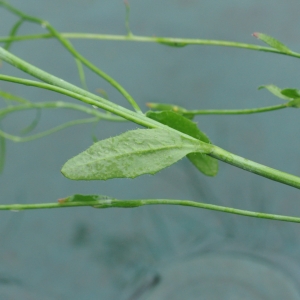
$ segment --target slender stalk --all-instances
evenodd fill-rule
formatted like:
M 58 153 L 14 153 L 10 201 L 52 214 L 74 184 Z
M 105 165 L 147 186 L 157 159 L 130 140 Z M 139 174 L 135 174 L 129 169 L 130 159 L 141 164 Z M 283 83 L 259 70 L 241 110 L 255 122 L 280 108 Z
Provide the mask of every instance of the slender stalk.
M 250 211 L 215 205 L 186 200 L 160 199 L 149 199 L 127 200 L 120 200 L 113 199 L 109 200 L 92 201 L 76 202 L 54 203 L 32 204 L 16 204 L 0 205 L 0 210 L 7 210 L 16 211 L 38 209 L 42 209 L 80 207 L 85 206 L 99 208 L 106 208 L 115 207 L 124 208 L 137 207 L 147 205 L 176 205 L 193 207 L 216 211 L 239 215 L 244 216 L 281 221 L 300 223 L 300 217 L 295 217 L 272 214 L 257 212 Z
M 188 115 L 222 115 L 227 114 L 231 115 L 250 114 L 260 113 L 265 112 L 277 110 L 285 108 L 289 107 L 288 106 L 285 102 L 284 104 L 282 104 L 271 106 L 258 108 L 242 109 L 227 109 L 221 110 L 223 109 L 215 110 L 187 110 L 187 111 L 183 113 L 183 115 L 187 114 Z
M 147 103 L 147 106 L 155 110 L 171 110 L 187 116 L 202 115 L 230 115 L 251 114 L 259 113 L 277 110 L 289 107 L 289 103 L 287 103 L 276 105 L 265 107 L 258 108 L 242 109 L 224 109 L 202 110 L 189 110 L 181 108 L 175 105 L 156 103 Z
M 294 52 L 288 53 L 280 52 L 279 50 L 269 47 L 252 44 L 229 41 L 218 40 L 196 39 L 181 38 L 163 37 L 154 37 L 134 35 L 115 35 L 103 34 L 81 33 L 60 33 L 61 36 L 67 39 L 83 39 L 104 40 L 115 41 L 136 42 L 157 43 L 167 45 L 172 45 L 176 46 L 176 44 L 181 45 L 197 45 L 216 46 L 227 47 L 240 48 L 250 50 L 266 52 L 285 55 L 300 58 L 300 53 Z M 0 42 L 34 40 L 39 39 L 43 39 L 56 38 L 51 34 L 35 34 L 31 35 L 23 35 L 11 37 L 0 37 Z
M 22 19 L 18 20 L 12 28 L 10 32 L 10 37 L 14 37 L 17 33 L 19 29 L 22 25 L 24 22 L 25 21 L 21 18 Z M 9 40 L 11 41 L 7 41 L 4 47 L 7 50 L 9 50 L 10 47 L 13 42 L 13 40 Z
M 8 114 L 14 112 L 24 110 L 34 109 L 38 108 L 47 109 L 64 108 L 71 109 L 79 111 L 81 111 L 88 114 L 93 115 L 98 119 L 100 120 L 101 119 L 111 121 L 126 121 L 126 119 L 104 113 L 102 113 L 98 111 L 93 108 L 92 109 L 88 107 L 81 105 L 70 103 L 59 101 L 55 101 L 57 102 L 52 102 L 30 103 L 16 106 L 12 106 L 2 109 L 0 109 L 0 117 L 3 117 Z
M 89 61 L 78 52 L 75 49 L 69 41 L 65 38 L 57 31 L 48 22 L 43 20 L 26 14 L 18 10 L 6 2 L 0 1 L 0 5 L 4 6 L 8 10 L 21 18 L 30 22 L 36 23 L 47 29 L 54 37 L 58 39 L 63 46 L 77 59 L 85 65 L 91 70 L 111 84 L 115 88 L 123 95 L 137 112 L 142 113 L 142 112 L 138 105 L 129 93 L 116 81 L 114 79 L 98 68 Z
M 12 135 L 0 130 L 0 136 L 6 139 L 12 140 L 14 142 L 26 142 L 41 138 L 49 135 L 69 127 L 76 125 L 90 123 L 98 122 L 100 119 L 96 117 L 92 118 L 90 118 L 75 120 L 71 121 L 55 127 L 51 129 L 29 136 L 23 137 Z

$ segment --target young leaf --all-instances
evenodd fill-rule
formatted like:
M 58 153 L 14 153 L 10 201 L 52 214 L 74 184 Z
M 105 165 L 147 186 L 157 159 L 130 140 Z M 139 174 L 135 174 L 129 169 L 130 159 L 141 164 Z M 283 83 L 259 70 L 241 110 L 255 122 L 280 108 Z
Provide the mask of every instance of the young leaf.
M 89 202 L 93 208 L 98 208 L 119 207 L 128 208 L 137 207 L 143 205 L 140 200 L 127 200 L 125 201 L 114 198 L 108 196 L 98 195 L 86 195 L 76 194 L 65 198 L 57 199 L 60 204 L 70 203 L 71 202 L 81 203 L 86 206 Z
M 58 200 L 59 203 L 76 202 L 89 202 L 105 200 L 110 200 L 114 199 L 114 198 L 102 195 L 88 195 L 74 194 L 76 195 L 69 196 L 65 198 L 62 198 Z
M 161 40 L 157 40 L 158 43 L 168 46 L 180 48 L 187 46 L 189 44 L 182 42 L 173 42 Z
M 282 99 L 289 101 L 290 99 L 290 98 L 286 96 L 281 93 L 283 91 L 280 88 L 274 85 L 270 84 L 271 85 L 266 85 L 258 87 L 259 91 L 260 90 L 265 88 L 266 89 L 274 95 Z
M 261 40 L 273 48 L 274 48 L 281 52 L 287 53 L 291 53 L 292 51 L 285 45 L 279 41 L 272 37 L 262 33 L 255 32 L 254 34 L 253 32 L 253 36 Z
M 300 91 L 297 89 L 288 88 L 281 90 L 281 94 L 289 98 L 293 99 L 300 98 Z
M 186 138 L 172 131 L 161 129 L 139 129 L 126 132 L 118 136 L 97 142 L 85 151 L 66 162 L 61 171 L 64 176 L 70 179 L 77 180 L 105 180 L 113 178 L 134 178 L 143 174 L 154 174 L 163 169 L 173 164 L 188 154 L 194 152 L 204 152 L 208 151 L 205 145 L 200 143 L 193 139 Z
M 148 117 L 168 126 L 202 141 L 206 143 L 210 143 L 209 139 L 204 133 L 200 131 L 195 123 L 176 113 L 171 111 L 167 111 L 157 112 L 150 111 L 145 115 Z M 190 161 L 194 164 L 196 168 L 204 174 L 208 176 L 216 176 L 218 172 L 218 161 L 214 158 L 202 153 L 189 153 L 187 156 Z

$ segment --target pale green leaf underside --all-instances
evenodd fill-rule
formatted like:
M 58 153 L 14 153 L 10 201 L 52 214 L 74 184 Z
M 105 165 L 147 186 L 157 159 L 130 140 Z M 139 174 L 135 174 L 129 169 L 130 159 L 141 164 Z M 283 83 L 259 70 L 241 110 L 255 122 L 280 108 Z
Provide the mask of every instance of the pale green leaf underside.
M 163 169 L 173 164 L 188 154 L 194 152 L 204 152 L 201 142 L 193 139 L 186 138 L 172 131 L 161 129 L 139 129 L 126 132 L 118 136 L 99 141 L 83 152 L 66 162 L 61 171 L 64 176 L 70 179 L 77 180 L 105 180 L 113 178 L 134 178 L 143 174 L 154 174 Z
M 259 87 L 258 89 L 261 90 L 259 89 L 264 89 L 264 88 L 266 89 L 274 95 L 282 99 L 289 101 L 290 99 L 290 98 L 286 96 L 281 93 L 281 89 L 278 87 L 272 84 L 268 85 L 264 85 Z
M 291 53 L 292 51 L 285 45 L 281 42 L 274 38 L 268 35 L 261 33 L 254 33 L 253 35 L 267 44 L 272 47 L 276 49 L 281 52 L 287 53 Z

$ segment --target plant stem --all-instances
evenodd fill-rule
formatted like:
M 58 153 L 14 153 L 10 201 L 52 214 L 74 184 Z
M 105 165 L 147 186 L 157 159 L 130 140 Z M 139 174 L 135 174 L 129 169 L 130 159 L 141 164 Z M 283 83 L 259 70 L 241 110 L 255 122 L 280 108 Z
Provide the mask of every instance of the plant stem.
M 133 122 L 148 128 L 162 128 L 166 130 L 176 131 L 176 133 L 184 136 L 190 139 L 195 139 L 191 137 L 151 119 L 142 114 L 139 114 L 124 108 L 91 93 L 77 87 L 69 83 L 35 67 L 8 52 L 0 47 L 0 59 L 1 59 L 33 76 L 51 84 L 42 83 L 8 76 L 4 75 L 0 75 L 0 80 L 4 80 L 12 82 L 24 84 L 50 90 L 64 94 L 89 104 L 95 105 Z M 204 153 L 240 168 L 279 182 L 298 188 L 300 188 L 300 177 L 294 176 L 265 166 L 240 157 L 211 144 L 204 143 L 198 140 L 198 141 L 202 148 Z
M 276 220 L 280 221 L 293 222 L 300 223 L 300 217 L 294 217 L 256 212 L 215 205 L 186 200 L 160 199 L 148 199 L 126 200 L 120 200 L 113 199 L 109 200 L 92 201 L 78 202 L 53 203 L 33 204 L 18 204 L 0 205 L 0 210 L 7 210 L 16 211 L 38 209 L 42 209 L 79 207 L 86 206 L 98 208 L 109 208 L 113 207 L 126 208 L 137 207 L 147 205 L 174 205 L 187 206 L 222 212 L 244 216 L 266 219 Z
M 11 141 L 18 142 L 26 142 L 41 138 L 54 133 L 61 130 L 75 125 L 82 124 L 98 122 L 100 119 L 96 117 L 92 118 L 90 118 L 75 120 L 71 121 L 55 127 L 51 129 L 41 132 L 40 133 L 25 137 L 22 137 L 9 134 L 1 130 L 0 131 L 0 136 L 6 139 L 13 140 Z
M 300 58 L 300 54 L 296 52 L 287 53 L 281 52 L 279 50 L 269 47 L 252 44 L 229 41 L 218 40 L 196 39 L 179 38 L 165 37 L 153 37 L 133 35 L 113 35 L 103 34 L 81 33 L 60 33 L 61 36 L 67 39 L 82 39 L 105 40 L 116 41 L 139 42 L 146 42 L 164 44 L 166 45 L 171 44 L 201 45 L 214 46 L 218 46 L 238 48 L 280 54 Z M 54 38 L 53 34 L 36 34 L 34 35 L 25 35 L 10 37 L 0 37 L 0 42 L 15 41 L 33 40 L 40 39 L 45 39 Z
M 15 106 L 11 106 L 3 109 L 0 109 L 0 117 L 3 117 L 8 114 L 16 111 L 32 109 L 41 108 L 45 109 L 60 108 L 64 108 L 71 109 L 79 111 L 81 111 L 88 114 L 93 115 L 99 119 L 100 120 L 101 119 L 111 121 L 126 121 L 126 119 L 100 112 L 93 108 L 92 109 L 88 107 L 81 105 L 59 101 L 55 102 L 51 102 L 31 103 Z
M 155 103 L 149 102 L 151 103 L 147 103 L 147 106 L 155 110 L 171 110 L 179 113 L 186 116 L 203 115 L 229 115 L 252 114 L 265 112 L 277 110 L 285 108 L 290 107 L 288 102 L 283 104 L 276 105 L 265 107 L 258 108 L 242 109 L 224 109 L 202 110 L 189 110 L 181 108 L 175 105 L 165 104 L 159 103 Z
M 208 154 L 211 156 L 227 163 L 235 166 L 242 169 L 259 175 L 284 184 L 295 187 L 300 189 L 300 177 L 299 177 L 271 168 L 241 157 L 227 151 L 216 146 L 213 146 L 212 151 Z
M 222 115 L 227 114 L 231 115 L 250 114 L 260 113 L 265 112 L 277 110 L 285 108 L 289 107 L 288 106 L 285 102 L 284 104 L 282 104 L 271 106 L 258 108 L 242 109 L 227 109 L 221 110 L 223 109 L 207 110 L 188 110 L 185 112 L 183 112 L 183 115 L 187 114 L 188 115 L 212 115 L 210 114 L 218 115 Z
M 77 59 L 98 75 L 100 76 L 108 82 L 120 92 L 128 101 L 132 106 L 138 113 L 142 113 L 142 112 L 138 105 L 129 93 L 116 81 L 114 79 L 98 68 L 89 61 L 78 52 L 75 49 L 70 42 L 51 26 L 48 22 L 43 20 L 26 14 L 18 10 L 6 2 L 0 1 L 0 5 L 4 6 L 5 8 L 21 18 L 22 20 L 26 20 L 30 22 L 36 23 L 47 29 L 54 37 L 58 39 L 63 46 Z

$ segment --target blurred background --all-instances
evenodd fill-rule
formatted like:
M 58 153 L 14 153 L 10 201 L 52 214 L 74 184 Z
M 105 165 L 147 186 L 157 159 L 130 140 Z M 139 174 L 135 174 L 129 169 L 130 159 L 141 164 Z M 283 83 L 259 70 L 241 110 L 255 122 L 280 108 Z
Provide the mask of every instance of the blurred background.
M 123 300 L 148 299 L 286 299 L 299 299 L 300 227 L 296 224 L 256 219 L 184 207 L 157 206 L 132 209 L 104 209 L 80 208 L 16 212 L 2 211 L 0 221 L 0 295 L 2 299 L 119 299 Z M 117 179 L 104 182 L 77 182 L 68 180 L 61 175 L 60 168 L 70 158 L 93 144 L 92 136 L 104 139 L 138 127 L 134 124 L 102 122 L 95 126 L 90 124 L 69 128 L 47 137 L 27 143 L 8 142 L 5 167 L 0 179 L 0 203 L 47 203 L 75 193 L 101 194 L 123 199 L 148 198 L 186 199 L 249 210 L 296 216 L 300 215 L 299 192 L 295 189 L 246 172 L 221 162 L 218 177 L 209 178 L 198 172 L 186 158 L 154 176 L 146 175 L 134 179 Z M 71 40 L 77 50 L 124 86 L 146 112 L 146 102 L 162 102 L 175 104 L 191 109 L 225 109 L 252 108 L 280 104 L 279 100 L 264 90 L 258 91 L 257 86 L 273 83 L 281 87 L 299 88 L 298 63 L 295 58 L 240 49 L 205 46 L 188 46 L 184 48 L 175 48 L 153 43 L 145 43 L 81 40 Z M 193 0 L 131 1 L 130 27 L 135 35 L 215 39 L 261 44 L 251 34 L 257 31 L 273 36 L 295 51 L 300 51 L 299 33 L 294 28 L 298 24 L 300 4 L 297 0 L 278 1 L 238 0 L 217 1 Z M 300 176 L 299 109 L 287 109 L 263 114 L 239 116 L 199 116 L 194 120 L 216 145 L 246 158 Z M 75 0 L 29 1 L 13 0 L 9 2 L 26 13 L 47 20 L 60 32 L 82 32 L 110 34 L 125 34 L 125 7 L 122 0 Z M 31 63 L 72 83 L 80 85 L 75 62 L 56 40 L 17 41 L 10 51 Z M 54 93 L 0 81 L 0 89 L 34 101 L 76 101 Z M 34 132 L 38 132 L 68 121 L 86 116 L 79 112 L 67 110 L 42 111 L 41 122 Z M 121 95 L 100 78 L 86 70 L 89 91 L 104 89 L 113 102 L 129 107 Z M 34 111 L 16 113 L 1 123 L 7 132 L 16 134 L 31 122 L 35 115 Z M 0 7 L 0 36 L 6 36 L 17 18 Z M 26 23 L 20 30 L 20 34 L 43 33 L 44 28 Z M 0 73 L 30 78 L 3 62 Z

